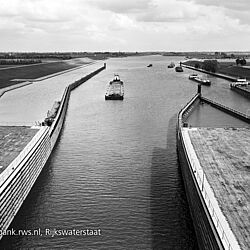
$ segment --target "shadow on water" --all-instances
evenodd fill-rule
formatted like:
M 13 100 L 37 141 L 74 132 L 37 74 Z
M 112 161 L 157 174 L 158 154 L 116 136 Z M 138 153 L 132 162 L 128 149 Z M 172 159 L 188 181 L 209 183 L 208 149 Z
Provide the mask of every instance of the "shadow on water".
M 166 148 L 154 148 L 152 156 L 151 175 L 151 199 L 150 204 L 152 232 L 152 249 L 198 249 L 194 231 L 185 194 L 184 186 L 182 180 L 181 171 L 178 163 L 176 149 L 176 127 L 177 115 L 174 115 L 169 122 L 167 136 L 167 143 Z

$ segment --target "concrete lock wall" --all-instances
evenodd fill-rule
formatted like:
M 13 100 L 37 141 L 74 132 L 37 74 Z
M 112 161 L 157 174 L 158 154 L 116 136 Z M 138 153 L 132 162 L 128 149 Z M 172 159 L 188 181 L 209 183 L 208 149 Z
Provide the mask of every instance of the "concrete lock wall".
M 181 168 L 182 175 L 184 183 L 186 194 L 196 234 L 198 243 L 200 249 L 209 249 L 207 250 L 216 249 L 224 249 L 218 233 L 214 225 L 208 209 L 205 202 L 197 181 L 194 175 L 186 149 L 186 146 L 183 140 L 182 131 L 183 122 L 182 119 L 186 112 L 194 105 L 198 102 L 201 96 L 198 93 L 180 112 L 178 115 L 177 132 L 177 147 L 178 157 Z
M 25 154 L 22 159 L 18 162 L 13 171 L 9 177 L 0 188 L 0 226 L 2 230 L 7 229 L 16 214 L 27 196 L 30 190 L 41 171 L 49 156 L 51 152 L 50 141 L 47 127 L 45 127 L 40 129 L 38 136 L 33 138 L 31 142 L 32 147 L 27 153 L 24 148 Z
M 55 119 L 50 127 L 46 126 L 42 126 L 38 132 L 23 150 L 3 172 L 0 176 L 0 229 L 5 230 L 8 228 L 30 191 L 33 185 L 38 177 L 51 153 L 59 136 L 66 115 L 70 94 L 70 92 L 81 84 L 100 72 L 105 69 L 105 64 L 104 66 L 66 87 L 61 100 L 60 106 Z

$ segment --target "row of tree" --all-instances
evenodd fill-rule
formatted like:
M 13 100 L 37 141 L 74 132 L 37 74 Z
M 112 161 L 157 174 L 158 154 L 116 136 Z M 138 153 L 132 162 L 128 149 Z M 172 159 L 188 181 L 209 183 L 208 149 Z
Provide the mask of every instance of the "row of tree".
M 49 58 L 52 59 L 56 59 L 63 60 L 72 59 L 70 53 L 40 53 L 34 52 L 24 53 L 21 52 L 17 53 L 0 53 L 0 59 L 14 59 L 18 58 L 23 59 L 45 59 Z
M 205 60 L 201 63 L 197 63 L 195 64 L 195 68 L 201 68 L 207 71 L 209 71 L 215 73 L 218 69 L 218 61 L 216 60 Z
M 214 72 L 216 72 L 218 69 L 219 65 L 217 60 L 204 60 L 204 61 L 199 63 L 195 63 L 195 68 L 201 68 L 207 71 Z M 237 66 L 239 65 L 243 66 L 246 65 L 247 62 L 246 61 L 244 58 L 237 58 L 236 61 Z
M 0 65 L 19 65 L 34 64 L 40 63 L 42 62 L 41 60 L 27 59 L 9 59 L 7 60 L 0 60 Z

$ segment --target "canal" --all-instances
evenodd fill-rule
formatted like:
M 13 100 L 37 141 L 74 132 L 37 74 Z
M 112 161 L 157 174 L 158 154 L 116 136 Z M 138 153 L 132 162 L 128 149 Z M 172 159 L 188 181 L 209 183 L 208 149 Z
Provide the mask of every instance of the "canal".
M 197 249 L 196 242 L 177 159 L 175 134 L 177 113 L 197 91 L 197 84 L 187 78 L 192 71 L 185 69 L 183 73 L 177 73 L 173 70 L 166 67 L 172 60 L 176 63 L 183 59 L 176 57 L 149 56 L 121 58 L 107 60 L 107 69 L 88 81 L 72 92 L 64 127 L 56 147 L 25 202 L 10 227 L 14 229 L 41 229 L 43 236 L 4 236 L 0 245 L 7 248 L 34 248 L 45 247 L 49 249 L 60 248 L 83 249 Z M 11 92 L 0 99 L 0 123 L 30 122 L 40 120 L 53 103 L 54 99 L 59 99 L 66 85 L 99 67 L 100 63 L 53 78 Z M 230 90 L 228 81 L 209 76 L 212 83 L 211 87 L 203 87 L 202 92 L 207 97 L 243 112 L 247 112 L 250 101 Z M 115 73 L 119 74 L 124 83 L 125 97 L 123 101 L 105 101 L 104 96 L 107 85 Z M 72 230 L 101 229 L 101 235 L 93 236 L 73 236 L 45 235 L 45 229 L 56 230 Z M 147 68 L 148 63 L 153 63 L 153 67 Z

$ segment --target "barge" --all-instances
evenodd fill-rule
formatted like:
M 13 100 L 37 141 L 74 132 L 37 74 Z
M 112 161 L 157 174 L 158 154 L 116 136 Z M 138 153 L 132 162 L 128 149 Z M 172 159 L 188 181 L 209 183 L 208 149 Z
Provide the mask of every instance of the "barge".
M 249 182 L 250 150 L 250 117 L 225 106 L 214 102 L 201 96 L 201 87 L 199 84 L 198 92 L 178 114 L 177 133 L 177 151 L 187 198 L 198 242 L 199 248 L 208 250 L 215 249 L 227 249 L 231 250 L 244 249 L 250 249 L 250 223 L 249 219 L 250 189 Z M 218 127 L 200 127 L 189 124 L 189 120 L 193 113 L 200 107 L 204 107 L 204 105 L 223 113 L 242 123 L 239 127 L 230 125 Z
M 123 100 L 124 98 L 124 85 L 122 80 L 121 82 L 119 75 L 115 75 L 114 79 L 111 81 L 110 81 L 105 94 L 105 100 Z
M 0 231 L 5 232 L 8 228 L 25 200 L 48 159 L 56 143 L 61 131 L 66 114 L 69 99 L 71 91 L 104 69 L 106 65 L 76 81 L 67 86 L 60 101 L 55 102 L 51 110 L 48 111 L 47 116 L 39 126 L 30 127 L 20 126 L 10 126 L 0 127 Z M 0 233 L 0 240 L 4 234 Z

